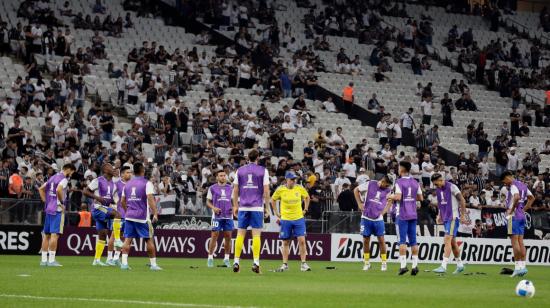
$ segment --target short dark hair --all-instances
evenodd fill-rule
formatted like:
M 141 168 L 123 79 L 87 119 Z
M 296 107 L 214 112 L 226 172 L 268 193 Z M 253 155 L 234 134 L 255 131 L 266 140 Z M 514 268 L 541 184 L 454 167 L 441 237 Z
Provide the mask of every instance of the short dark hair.
M 255 149 L 251 150 L 248 154 L 248 157 L 250 162 L 254 162 L 258 159 L 259 155 L 259 152 L 256 150 Z
M 503 181 L 506 177 L 510 176 L 514 176 L 514 173 L 512 171 L 506 170 L 508 171 L 503 172 L 500 177 L 500 180 Z
M 411 167 L 411 163 L 406 161 L 401 161 L 398 165 L 406 170 L 406 172 L 410 172 Z
M 434 182 L 440 179 L 441 177 L 442 179 L 442 175 L 439 173 L 434 173 L 431 177 L 431 181 Z
M 70 163 L 63 165 L 62 169 L 65 170 L 70 169 L 68 170 L 75 171 L 76 171 L 76 168 L 74 164 Z
M 131 167 L 126 165 L 125 165 L 121 167 L 120 172 L 121 173 L 122 173 L 127 170 L 131 170 Z
M 384 181 L 390 185 L 393 185 L 393 181 L 389 176 L 385 175 L 384 175 L 382 179 Z
M 136 175 L 140 175 L 144 173 L 145 169 L 143 163 L 139 162 L 135 162 L 137 163 L 134 163 L 133 168 L 134 172 Z

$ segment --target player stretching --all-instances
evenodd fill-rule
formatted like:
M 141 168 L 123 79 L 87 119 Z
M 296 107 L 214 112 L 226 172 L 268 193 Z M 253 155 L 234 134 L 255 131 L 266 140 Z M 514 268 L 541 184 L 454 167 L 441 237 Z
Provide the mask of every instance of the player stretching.
M 292 238 L 296 237 L 299 245 L 299 250 L 301 261 L 301 271 L 305 272 L 311 270 L 306 261 L 306 239 L 305 241 L 306 227 L 304 216 L 309 207 L 310 197 L 304 187 L 296 184 L 297 175 L 293 172 L 289 171 L 285 174 L 286 184 L 278 187 L 271 198 L 271 206 L 274 212 L 280 220 L 281 229 L 279 238 L 283 240 L 283 248 L 282 253 L 283 263 L 279 271 L 284 271 L 288 270 L 288 258 L 290 251 L 290 243 Z M 276 200 L 280 200 L 280 215 L 276 207 Z M 302 200 L 304 203 L 304 208 L 302 211 Z
M 154 198 L 154 185 L 144 177 L 145 169 L 143 164 L 138 162 L 133 165 L 135 177 L 128 181 L 123 190 L 121 197 L 121 204 L 125 212 L 125 223 L 124 234 L 125 240 L 122 249 L 121 269 L 125 270 L 129 270 L 128 259 L 131 244 L 134 238 L 142 238 L 146 239 L 147 251 L 150 261 L 150 269 L 155 271 L 162 270 L 156 263 L 156 254 L 153 236 L 153 228 L 152 224 L 158 220 L 158 216 L 157 209 Z M 152 211 L 153 217 L 152 223 L 150 217 L 149 208 Z
M 363 236 L 364 250 L 364 263 L 363 270 L 366 271 L 370 269 L 370 239 L 371 235 L 376 235 L 380 247 L 381 267 L 381 271 L 387 271 L 387 249 L 384 238 L 385 228 L 383 217 L 391 207 L 391 201 L 387 198 L 391 191 L 392 180 L 385 175 L 380 181 L 369 181 L 360 185 L 354 189 L 355 198 L 359 207 L 362 212 L 361 223 L 361 232 Z M 361 199 L 361 192 L 366 193 L 364 203 Z
M 40 199 L 45 203 L 45 218 L 43 232 L 45 235 L 42 240 L 41 257 L 40 265 L 45 266 L 60 267 L 61 266 L 55 259 L 58 238 L 63 232 L 65 207 L 63 203 L 65 199 L 68 180 L 76 170 L 74 164 L 67 164 L 63 166 L 62 171 L 53 176 L 44 184 L 39 189 Z
M 439 213 L 437 217 L 437 224 L 443 224 L 445 229 L 443 262 L 442 262 L 441 266 L 434 270 L 435 273 L 446 273 L 447 265 L 452 250 L 454 256 L 457 262 L 457 267 L 453 274 L 457 274 L 463 272 L 465 268 L 460 257 L 460 249 L 456 242 L 456 238 L 459 226 L 459 222 L 464 224 L 468 223 L 465 218 L 466 208 L 466 203 L 459 189 L 456 185 L 444 180 L 441 174 L 437 173 L 431 176 L 432 183 L 436 186 L 436 195 L 439 207 Z
M 227 174 L 222 170 L 216 173 L 217 183 L 209 188 L 207 195 L 207 205 L 212 211 L 212 227 L 211 240 L 209 245 L 208 258 L 207 263 L 208 267 L 214 267 L 214 262 L 213 255 L 217 244 L 217 240 L 220 232 L 223 232 L 224 244 L 224 250 L 225 254 L 224 259 L 224 264 L 226 267 L 230 267 L 230 260 L 231 242 L 233 227 L 231 196 L 232 191 L 232 187 L 227 181 Z
M 406 257 L 407 248 L 407 244 L 411 247 L 412 259 L 412 266 L 411 275 L 415 276 L 419 273 L 418 266 L 418 245 L 416 240 L 417 208 L 416 202 L 423 200 L 422 191 L 417 181 L 410 176 L 411 162 L 401 161 L 399 164 L 399 174 L 401 177 L 396 181 L 395 192 L 391 199 L 396 202 L 396 226 L 400 244 L 399 251 L 400 269 L 398 274 L 402 275 L 408 272 Z
M 113 229 L 112 233 L 109 239 L 108 248 L 108 256 L 107 265 L 114 266 L 119 265 L 120 261 L 120 249 L 122 248 L 121 231 L 124 227 L 125 212 L 121 204 L 121 198 L 122 192 L 126 182 L 130 180 L 132 176 L 132 172 L 131 167 L 127 166 L 123 166 L 120 171 L 120 178 L 116 183 L 115 181 L 116 191 L 115 199 L 117 206 L 117 211 L 121 218 L 115 218 L 112 225 Z M 114 249 L 114 255 L 111 259 L 111 254 L 113 254 Z
M 248 155 L 249 160 L 249 164 L 239 168 L 236 173 L 232 197 L 233 201 L 233 214 L 238 217 L 238 230 L 235 245 L 233 272 L 240 272 L 240 267 L 239 262 L 248 226 L 252 228 L 253 258 L 254 262 L 252 267 L 252 271 L 259 274 L 260 270 L 261 232 L 263 227 L 264 211 L 266 211 L 265 205 L 269 204 L 270 195 L 269 188 L 269 174 L 265 168 L 257 164 L 259 154 L 257 150 L 251 150 Z
M 98 235 L 95 247 L 95 257 L 92 265 L 95 266 L 108 266 L 100 260 L 106 245 L 106 240 L 110 227 L 111 219 L 120 217 L 117 211 L 111 207 L 114 203 L 114 199 L 116 187 L 113 181 L 114 170 L 112 165 L 106 162 L 102 167 L 103 176 L 98 177 L 90 182 L 84 191 L 84 195 L 91 198 L 95 201 L 92 216 L 96 224 L 96 228 Z M 115 231 L 120 229 L 120 220 L 118 220 L 118 225 L 114 227 Z M 118 246 L 122 246 L 119 239 L 119 243 L 114 243 Z
M 508 233 L 510 237 L 514 255 L 515 266 L 514 271 L 511 277 L 526 275 L 528 271 L 526 267 L 526 251 L 523 240 L 526 219 L 525 216 L 525 211 L 531 207 L 535 199 L 528 187 L 522 182 L 515 179 L 513 173 L 508 170 L 501 175 L 501 179 L 504 185 L 508 186 L 508 194 L 506 199 L 507 209 L 507 221 Z

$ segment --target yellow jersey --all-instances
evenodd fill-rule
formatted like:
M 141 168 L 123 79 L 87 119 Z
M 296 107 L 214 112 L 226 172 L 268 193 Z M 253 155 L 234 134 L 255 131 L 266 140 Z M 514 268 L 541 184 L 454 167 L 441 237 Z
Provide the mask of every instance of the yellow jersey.
M 303 186 L 299 185 L 294 185 L 292 189 L 289 189 L 286 185 L 282 185 L 277 188 L 272 197 L 273 200 L 280 200 L 281 220 L 297 220 L 303 218 L 302 204 L 302 200 L 309 197 L 307 190 Z

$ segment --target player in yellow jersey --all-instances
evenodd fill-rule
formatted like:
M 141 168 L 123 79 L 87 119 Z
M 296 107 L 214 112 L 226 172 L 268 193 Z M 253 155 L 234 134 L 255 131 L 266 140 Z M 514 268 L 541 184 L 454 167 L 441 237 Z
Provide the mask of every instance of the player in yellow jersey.
M 288 270 L 288 258 L 290 251 L 290 243 L 292 238 L 296 237 L 298 241 L 301 261 L 301 271 L 311 271 L 310 267 L 306 264 L 306 243 L 305 239 L 306 231 L 306 226 L 304 216 L 308 209 L 310 201 L 308 193 L 304 187 L 296 184 L 297 175 L 292 172 L 287 172 L 285 176 L 286 184 L 278 187 L 272 196 L 271 201 L 271 205 L 274 212 L 280 220 L 281 229 L 279 238 L 283 240 L 283 264 L 278 271 L 284 271 Z M 280 212 L 277 210 L 276 203 L 279 199 L 280 203 Z M 302 200 L 304 204 L 304 208 L 302 210 Z

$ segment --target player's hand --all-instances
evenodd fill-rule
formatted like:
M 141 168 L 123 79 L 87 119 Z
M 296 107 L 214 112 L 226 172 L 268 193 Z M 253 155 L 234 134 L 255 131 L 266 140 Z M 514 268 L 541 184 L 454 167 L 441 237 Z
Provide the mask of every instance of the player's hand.
M 438 215 L 436 219 L 436 224 L 442 224 L 442 221 L 440 216 Z
M 506 215 L 507 217 L 512 215 L 512 213 L 511 209 L 507 209 L 506 211 Z
M 213 209 L 213 210 L 216 215 L 220 214 L 221 210 L 222 209 L 216 208 Z
M 107 201 L 102 197 L 97 196 L 95 199 L 99 204 L 103 205 L 107 205 L 106 203 Z
M 239 208 L 235 207 L 233 209 L 233 214 L 236 218 L 238 215 L 238 209 Z
M 308 210 L 306 209 L 303 210 L 303 215 L 305 216 L 307 214 Z
M 466 218 L 464 215 L 461 215 L 460 219 L 460 223 L 462 224 L 466 224 L 466 225 L 470 223 L 471 222 L 467 219 Z
M 153 215 L 152 222 L 155 223 L 158 221 L 158 214 L 154 214 L 156 215 Z

